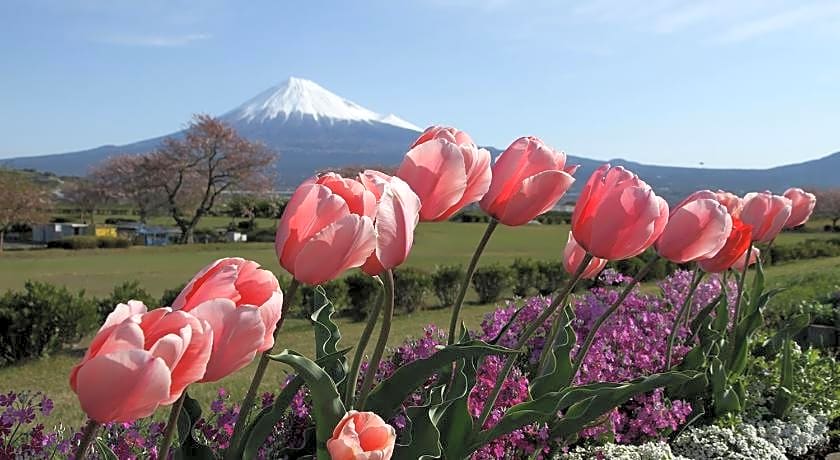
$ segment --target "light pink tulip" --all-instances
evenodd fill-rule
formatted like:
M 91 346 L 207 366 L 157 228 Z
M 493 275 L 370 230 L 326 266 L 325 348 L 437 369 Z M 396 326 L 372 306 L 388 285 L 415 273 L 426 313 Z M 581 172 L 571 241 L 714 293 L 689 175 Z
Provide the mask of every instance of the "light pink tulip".
M 209 323 L 184 312 L 161 308 L 149 312 L 142 302 L 130 301 L 116 306 L 92 341 L 83 359 L 70 372 L 70 386 L 77 395 L 83 411 L 92 419 L 101 423 L 130 421 L 151 415 L 159 405 L 173 404 L 188 385 L 200 380 L 204 375 L 211 352 L 214 333 Z
M 574 239 L 570 230 L 567 243 L 564 249 L 564 255 L 563 262 L 565 270 L 572 275 L 576 273 L 586 254 L 586 252 Z M 606 265 L 608 261 L 604 259 L 593 257 L 581 275 L 581 279 L 591 279 L 597 276 L 603 269 Z
M 491 181 L 490 154 L 486 149 L 479 149 L 467 134 L 453 128 L 431 127 L 417 139 L 401 164 L 396 175 L 405 181 L 421 199 L 420 220 L 425 221 L 441 221 L 447 219 L 468 204 L 480 200 L 488 190 Z
M 419 221 L 419 213 L 421 206 L 420 199 L 405 182 L 396 176 L 392 177 L 378 171 L 368 170 L 360 175 L 360 181 L 377 196 L 377 209 L 374 225 L 376 236 L 376 248 L 361 268 L 364 272 L 373 276 L 378 275 L 403 263 L 407 258 L 413 244 L 414 232 Z
M 337 179 L 338 175 L 330 174 L 303 183 L 295 192 L 288 203 L 279 223 L 275 241 L 275 248 L 281 265 L 299 281 L 314 285 L 321 284 L 336 278 L 348 269 L 361 266 L 375 249 L 376 243 L 373 220 L 376 210 L 376 199 L 374 194 L 357 181 L 349 179 Z
M 707 259 L 699 260 L 698 264 L 701 269 L 709 273 L 719 273 L 724 272 L 730 268 L 737 262 L 739 257 L 743 260 L 747 250 L 751 246 L 752 231 L 750 226 L 745 224 L 736 217 L 732 217 L 732 229 L 728 238 L 724 246 L 712 257 Z
M 703 190 L 692 194 L 682 202 L 672 209 L 665 229 L 655 244 L 657 252 L 663 257 L 675 263 L 683 263 L 711 258 L 715 255 L 724 247 L 732 229 L 732 218 L 726 207 L 719 202 L 716 194 L 708 190 Z
M 498 158 L 492 168 L 492 180 L 488 191 L 484 196 L 480 203 L 482 209 L 505 225 L 516 226 L 525 224 L 554 207 L 559 199 L 563 196 L 575 180 L 572 176 L 578 166 L 566 166 L 566 155 L 562 152 L 554 150 L 535 137 L 523 137 L 514 141 Z
M 784 192 L 783 196 L 791 200 L 792 204 L 792 209 L 791 214 L 785 224 L 785 228 L 793 228 L 805 224 L 809 219 L 816 205 L 816 198 L 814 194 L 806 192 L 800 188 L 790 188 Z
M 333 435 L 327 442 L 327 449 L 332 460 L 389 460 L 393 454 L 396 438 L 396 433 L 393 427 L 389 425 L 380 417 L 372 412 L 359 412 L 351 410 L 343 418 L 334 429 Z
M 582 190 L 572 217 L 572 230 L 574 238 L 585 250 L 594 256 L 609 260 L 617 260 L 631 258 L 641 253 L 653 244 L 663 231 L 668 219 L 668 206 L 664 199 L 655 195 L 651 187 L 631 172 L 621 167 L 611 167 L 606 163 L 595 171 Z
M 726 207 L 732 217 L 739 217 L 743 204 L 741 198 L 734 194 L 723 190 L 719 190 L 714 194 L 716 194 L 717 200 Z
M 224 258 L 216 261 L 201 270 L 187 285 L 172 304 L 173 309 L 187 312 L 210 323 L 214 330 L 213 351 L 202 382 L 216 381 L 248 365 L 258 353 L 272 348 L 274 344 L 274 333 L 282 312 L 283 295 L 277 279 L 270 271 L 262 269 L 258 263 L 240 258 Z
M 737 271 L 743 271 L 746 258 L 746 252 L 744 252 L 736 259 L 731 268 Z M 754 265 L 758 260 L 760 256 L 760 251 L 757 247 L 752 247 L 749 259 L 749 266 Z
M 743 206 L 740 217 L 743 222 L 753 227 L 752 240 L 758 242 L 767 243 L 771 241 L 777 236 L 784 226 L 791 214 L 792 208 L 792 201 L 784 196 L 774 195 L 770 191 L 759 193 L 749 193 L 744 197 Z

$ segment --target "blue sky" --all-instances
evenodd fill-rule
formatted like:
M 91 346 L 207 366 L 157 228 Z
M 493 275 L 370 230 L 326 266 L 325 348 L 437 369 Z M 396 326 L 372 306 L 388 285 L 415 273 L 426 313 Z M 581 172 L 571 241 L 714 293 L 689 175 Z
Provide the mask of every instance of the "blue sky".
M 492 0 L 310 1 L 249 1 L 6 0 L 0 6 L 0 157 L 61 152 L 135 141 L 177 130 L 196 112 L 220 114 L 291 75 L 312 79 L 333 92 L 380 113 L 392 112 L 418 125 L 447 124 L 466 130 L 481 144 L 503 147 L 520 135 L 533 134 L 570 153 L 600 159 L 619 157 L 648 163 L 718 167 L 763 167 L 808 160 L 840 150 L 840 2 L 797 0 L 710 0 L 676 1 L 651 0 L 535 1 Z

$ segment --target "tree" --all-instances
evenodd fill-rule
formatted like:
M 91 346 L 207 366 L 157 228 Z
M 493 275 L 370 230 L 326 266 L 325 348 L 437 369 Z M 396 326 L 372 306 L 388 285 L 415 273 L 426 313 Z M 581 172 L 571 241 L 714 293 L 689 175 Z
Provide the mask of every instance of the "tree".
M 101 188 L 101 185 L 88 178 L 83 178 L 67 183 L 62 190 L 63 199 L 79 209 L 80 216 L 80 220 L 91 224 L 95 224 L 95 215 L 97 210 L 109 201 L 109 197 L 105 189 Z M 87 220 L 88 215 L 91 218 Z
M 840 189 L 826 189 L 813 191 L 816 197 L 816 204 L 814 214 L 818 216 L 827 218 L 832 220 L 832 230 L 836 229 L 838 220 L 840 220 Z
M 164 193 L 170 214 L 182 232 L 181 243 L 193 243 L 195 230 L 202 217 L 211 212 L 221 194 L 229 192 L 259 193 L 270 189 L 274 184 L 274 164 L 277 156 L 260 143 L 254 143 L 240 137 L 232 127 L 208 115 L 196 115 L 188 127 L 183 138 L 169 138 L 165 140 L 163 146 L 151 154 L 143 157 L 146 170 Z
M 161 189 L 156 186 L 156 180 L 153 175 L 153 171 L 148 171 L 146 167 L 147 162 L 142 155 L 119 155 L 107 159 L 93 169 L 89 175 L 89 179 L 112 201 L 125 202 L 136 208 L 141 223 L 146 224 L 150 213 L 164 206 L 166 199 Z
M 13 171 L 6 171 L 0 170 L 0 217 L 0 253 L 4 248 L 5 233 L 14 225 L 31 225 L 46 218 L 48 209 L 51 205 L 49 195 L 45 189 L 34 182 L 24 174 Z

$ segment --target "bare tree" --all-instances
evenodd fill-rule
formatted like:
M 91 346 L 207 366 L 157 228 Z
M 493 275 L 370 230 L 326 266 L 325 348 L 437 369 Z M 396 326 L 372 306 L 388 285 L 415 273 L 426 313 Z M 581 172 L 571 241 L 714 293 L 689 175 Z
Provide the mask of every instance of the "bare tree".
M 107 159 L 93 169 L 89 175 L 90 180 L 112 201 L 125 202 L 136 208 L 141 223 L 146 224 L 150 213 L 163 207 L 167 200 L 161 189 L 156 186 L 156 179 L 153 175 L 155 171 L 148 171 L 146 167 L 147 162 L 143 156 L 133 155 L 119 155 Z
M 182 232 L 181 243 L 193 243 L 195 230 L 202 217 L 210 213 L 222 193 L 234 191 L 256 193 L 270 189 L 274 185 L 276 155 L 261 144 L 250 142 L 240 137 L 232 127 L 208 115 L 195 115 L 183 138 L 168 138 L 160 149 L 145 157 L 145 169 L 164 191 L 170 214 Z
M 46 218 L 48 209 L 51 205 L 48 192 L 23 174 L 17 172 L 0 170 L 0 253 L 4 248 L 5 233 L 14 225 L 19 224 L 31 225 Z
M 109 196 L 103 188 L 96 182 L 87 178 L 83 178 L 67 183 L 62 190 L 62 194 L 65 201 L 79 209 L 80 216 L 80 220 L 92 225 L 95 224 L 95 218 L 96 210 L 100 208 L 109 201 Z
M 832 220 L 832 228 L 836 228 L 838 220 L 840 220 L 840 189 L 833 189 L 815 190 L 816 200 L 816 204 L 814 214 L 818 216 L 827 218 Z

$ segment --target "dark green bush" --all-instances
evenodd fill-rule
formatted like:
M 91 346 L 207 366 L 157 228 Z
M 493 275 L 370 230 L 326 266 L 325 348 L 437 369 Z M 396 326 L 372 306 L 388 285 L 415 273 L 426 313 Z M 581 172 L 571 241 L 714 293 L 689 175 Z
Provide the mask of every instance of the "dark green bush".
M 772 246 L 769 252 L 769 259 L 772 264 L 797 260 L 840 256 L 840 239 L 834 238 L 830 239 L 810 239 L 793 244 Z
M 95 329 L 99 323 L 94 302 L 84 296 L 84 292 L 72 293 L 65 287 L 57 287 L 45 283 L 28 281 L 22 291 L 9 291 L 0 298 L 0 365 L 7 365 L 24 359 L 43 356 L 78 342 L 89 332 Z
M 531 259 L 526 259 L 516 258 L 511 266 L 513 279 L 513 293 L 517 296 L 522 297 L 526 297 L 532 294 L 539 289 L 541 275 L 539 263 Z
M 336 279 L 321 285 L 324 289 L 329 300 L 331 301 L 337 312 L 342 313 L 347 309 L 350 303 L 348 296 L 348 292 L 347 285 L 344 279 Z M 308 285 L 301 285 L 291 309 L 294 316 L 301 318 L 309 318 L 313 310 L 313 303 L 315 291 L 315 287 Z
M 126 281 L 121 284 L 116 286 L 108 297 L 96 300 L 98 318 L 102 321 L 111 313 L 118 304 L 125 303 L 130 300 L 137 300 L 143 302 L 150 310 L 158 307 L 157 300 L 141 287 L 137 281 Z
M 354 321 L 362 321 L 367 317 L 368 313 L 377 301 L 382 290 L 381 284 L 374 278 L 361 272 L 354 272 L 345 278 L 349 303 L 343 313 Z
M 461 288 L 465 274 L 463 266 L 459 265 L 444 265 L 442 266 L 437 266 L 431 276 L 431 281 L 434 292 L 442 307 L 446 307 L 454 305 L 459 291 Z
M 427 272 L 415 268 L 407 267 L 394 270 L 395 286 L 395 306 L 396 310 L 401 312 L 410 313 L 424 306 L 424 300 L 429 293 L 432 285 L 431 276 Z
M 472 283 L 474 288 L 478 295 L 478 299 L 479 303 L 484 304 L 492 303 L 498 301 L 502 295 L 511 285 L 512 273 L 511 268 L 497 264 L 477 268 L 473 276 Z
M 94 249 L 98 247 L 98 242 L 96 237 L 92 236 L 73 236 L 69 237 L 66 237 L 59 240 L 48 242 L 47 245 L 50 248 L 56 248 L 72 250 L 85 249 Z
M 269 229 L 263 228 L 265 229 L 258 229 L 251 231 L 247 233 L 248 242 L 274 242 L 275 238 L 275 230 Z
M 552 260 L 550 261 L 541 261 L 537 262 L 537 266 L 539 273 L 536 287 L 540 295 L 548 295 L 564 287 L 568 276 L 561 260 Z
M 186 287 L 186 282 L 176 287 L 165 290 L 162 295 L 158 306 L 168 307 L 172 305 L 182 290 Z
M 127 248 L 132 245 L 131 240 L 125 238 L 105 236 L 96 237 L 97 247 L 100 248 Z

